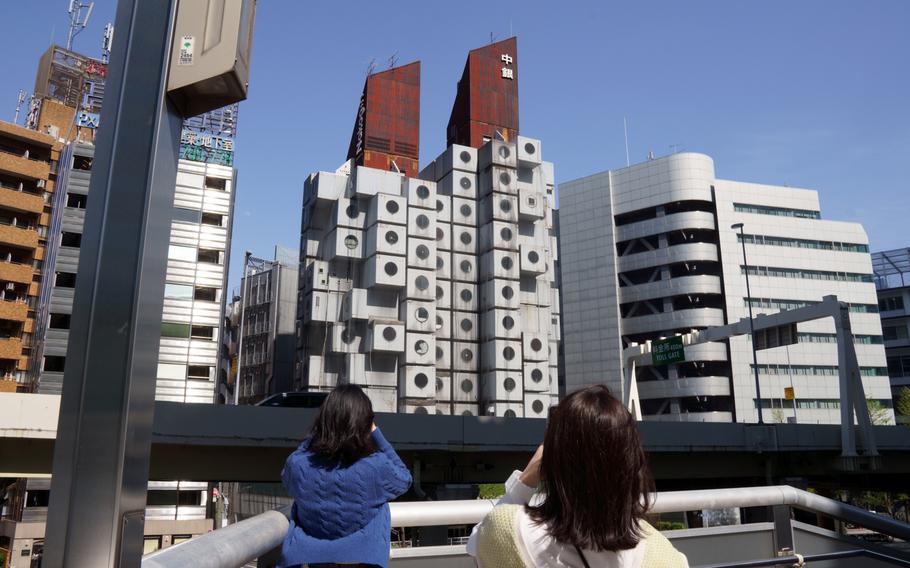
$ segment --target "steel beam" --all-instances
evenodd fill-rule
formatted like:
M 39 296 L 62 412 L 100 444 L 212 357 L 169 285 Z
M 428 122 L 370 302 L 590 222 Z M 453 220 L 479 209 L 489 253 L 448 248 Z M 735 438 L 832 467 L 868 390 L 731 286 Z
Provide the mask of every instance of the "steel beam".
M 171 215 L 176 177 L 181 119 L 165 97 L 165 91 L 176 0 L 120 0 L 117 7 L 116 30 L 90 186 L 92 202 L 87 210 L 76 287 L 53 470 L 44 567 L 139 567 L 142 553 L 144 518 L 154 407 L 155 382 Z

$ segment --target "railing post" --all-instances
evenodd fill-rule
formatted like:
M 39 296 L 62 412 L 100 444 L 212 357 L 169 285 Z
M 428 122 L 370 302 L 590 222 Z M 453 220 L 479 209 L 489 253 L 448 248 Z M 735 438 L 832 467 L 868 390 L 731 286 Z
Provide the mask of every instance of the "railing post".
M 774 505 L 772 509 L 774 527 L 775 549 L 779 552 L 785 549 L 792 551 L 795 550 L 794 538 L 791 517 L 791 510 L 789 506 L 785 505 Z

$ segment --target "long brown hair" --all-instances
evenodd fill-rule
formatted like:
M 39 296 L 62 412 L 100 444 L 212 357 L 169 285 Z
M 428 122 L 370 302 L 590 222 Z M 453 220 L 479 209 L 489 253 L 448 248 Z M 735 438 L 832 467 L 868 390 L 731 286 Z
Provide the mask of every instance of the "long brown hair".
M 336 387 L 322 403 L 311 430 L 308 449 L 313 453 L 326 459 L 347 466 L 377 450 L 371 436 L 374 414 L 370 400 L 359 386 L 351 384 L 344 384 Z
M 528 514 L 535 522 L 544 524 L 549 535 L 557 541 L 596 551 L 615 551 L 634 548 L 642 537 L 640 522 L 648 511 L 647 495 L 654 487 L 634 418 L 605 386 L 599 385 L 579 390 L 567 396 L 551 414 L 545 437 L 541 469 L 541 488 L 545 499 L 540 505 L 527 507 Z

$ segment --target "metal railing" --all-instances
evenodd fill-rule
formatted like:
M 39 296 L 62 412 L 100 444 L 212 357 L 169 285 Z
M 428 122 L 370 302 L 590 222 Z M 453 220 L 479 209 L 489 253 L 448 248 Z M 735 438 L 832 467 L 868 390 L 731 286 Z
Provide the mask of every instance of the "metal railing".
M 910 525 L 831 499 L 788 486 L 662 492 L 653 494 L 651 512 L 656 514 L 708 509 L 773 506 L 786 506 L 822 514 L 855 524 L 895 538 L 910 540 Z M 280 546 L 289 526 L 286 512 L 270 511 L 171 547 L 160 550 L 143 558 L 142 568 L 163 568 L 240 566 Z M 477 524 L 495 506 L 494 500 L 464 500 L 456 501 L 391 502 L 391 519 L 393 527 L 414 527 Z M 730 567 L 769 566 L 789 563 L 785 557 L 715 565 L 711 568 Z M 836 559 L 832 554 L 845 554 L 844 558 L 852 556 L 880 557 L 885 556 L 865 549 L 803 557 L 807 560 Z M 393 550 L 390 557 L 395 558 L 398 551 Z M 795 555 L 789 564 L 797 562 Z M 906 561 L 895 559 L 898 565 Z

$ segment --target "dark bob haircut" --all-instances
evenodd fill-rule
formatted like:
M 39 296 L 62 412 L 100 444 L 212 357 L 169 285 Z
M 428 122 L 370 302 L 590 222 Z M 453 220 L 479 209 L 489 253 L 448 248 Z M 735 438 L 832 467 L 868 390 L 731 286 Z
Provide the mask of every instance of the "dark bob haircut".
M 552 412 L 546 431 L 540 475 L 544 501 L 537 506 L 527 506 L 528 515 L 536 522 L 544 524 L 550 536 L 557 541 L 596 551 L 616 551 L 634 548 L 642 537 L 640 525 L 649 507 L 646 500 L 653 485 L 635 420 L 621 402 L 615 398 L 604 385 L 590 387 L 571 393 Z
M 310 433 L 309 451 L 330 461 L 348 465 L 376 451 L 376 447 L 371 435 L 374 414 L 370 400 L 359 386 L 351 384 L 338 385 L 322 403 Z

